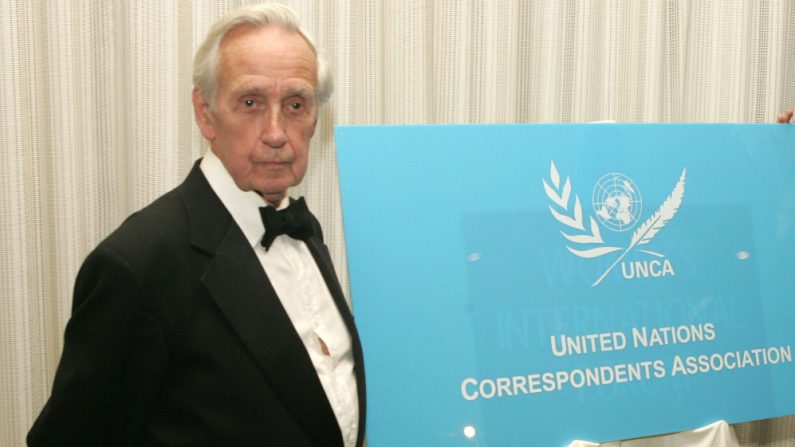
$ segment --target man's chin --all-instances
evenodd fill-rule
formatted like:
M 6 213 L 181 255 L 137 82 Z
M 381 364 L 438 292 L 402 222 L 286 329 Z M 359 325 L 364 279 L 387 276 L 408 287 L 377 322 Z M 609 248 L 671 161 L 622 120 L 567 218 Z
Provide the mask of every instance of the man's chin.
M 281 201 L 287 194 L 290 184 L 286 184 L 277 186 L 269 185 L 265 187 L 256 188 L 255 191 L 267 201 L 272 204 L 278 205 Z

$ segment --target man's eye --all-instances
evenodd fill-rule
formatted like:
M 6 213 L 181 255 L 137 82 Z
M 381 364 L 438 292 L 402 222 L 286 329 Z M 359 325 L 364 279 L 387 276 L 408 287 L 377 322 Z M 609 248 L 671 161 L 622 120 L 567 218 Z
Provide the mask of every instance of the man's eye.
M 244 105 L 247 107 L 253 107 L 257 104 L 256 103 L 254 100 L 250 99 L 246 100 L 244 100 Z
M 294 102 L 290 104 L 290 107 L 291 109 L 296 111 L 301 109 L 302 108 L 302 104 L 298 102 Z

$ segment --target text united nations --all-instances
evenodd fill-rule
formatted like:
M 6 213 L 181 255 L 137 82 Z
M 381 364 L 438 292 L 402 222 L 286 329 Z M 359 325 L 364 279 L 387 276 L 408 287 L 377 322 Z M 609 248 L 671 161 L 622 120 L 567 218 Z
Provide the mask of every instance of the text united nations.
M 469 401 L 484 399 L 502 398 L 618 384 L 715 372 L 726 372 L 738 369 L 769 366 L 793 362 L 791 345 L 761 347 L 691 355 L 674 355 L 669 364 L 661 359 L 543 372 L 537 372 L 521 375 L 482 378 L 468 377 L 461 382 L 460 391 L 463 398 Z M 652 328 L 632 328 L 629 334 L 622 332 L 599 333 L 573 336 L 562 334 L 550 337 L 551 354 L 558 357 L 625 350 L 628 346 L 642 348 L 713 341 L 718 337 L 714 323 Z

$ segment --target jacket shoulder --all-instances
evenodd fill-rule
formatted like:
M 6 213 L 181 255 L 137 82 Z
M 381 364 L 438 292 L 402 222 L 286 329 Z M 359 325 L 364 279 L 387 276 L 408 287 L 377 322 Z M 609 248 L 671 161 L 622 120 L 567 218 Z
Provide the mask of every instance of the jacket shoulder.
M 231 217 L 210 187 L 200 170 L 196 165 L 182 184 L 158 198 L 142 209 L 132 214 L 98 246 L 115 252 L 127 260 L 132 267 L 142 273 L 155 266 L 167 265 L 179 257 L 191 252 L 197 235 L 204 235 L 203 245 L 207 246 L 208 235 L 219 234 L 228 227 Z

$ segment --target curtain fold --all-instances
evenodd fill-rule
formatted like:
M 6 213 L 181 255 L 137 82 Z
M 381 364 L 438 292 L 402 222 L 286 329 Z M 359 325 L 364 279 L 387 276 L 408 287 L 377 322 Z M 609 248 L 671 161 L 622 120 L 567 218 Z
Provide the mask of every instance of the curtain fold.
M 334 124 L 577 122 L 611 119 L 624 122 L 773 122 L 777 113 L 795 105 L 795 2 L 788 0 L 611 0 L 589 1 L 567 0 L 298 0 L 286 2 L 298 11 L 306 26 L 334 62 L 336 91 L 321 114 L 306 180 L 293 194 L 304 195 L 318 216 L 346 292 L 347 273 L 333 137 Z M 0 445 L 23 445 L 25 433 L 48 396 L 62 345 L 63 330 L 71 310 L 71 292 L 76 272 L 86 253 L 132 212 L 179 183 L 206 146 L 194 124 L 190 98 L 192 55 L 213 20 L 245 1 L 138 0 L 8 0 L 0 4 L 0 207 L 0 333 Z M 744 446 L 792 445 L 795 440 L 795 421 L 792 417 L 737 425 L 737 435 Z

